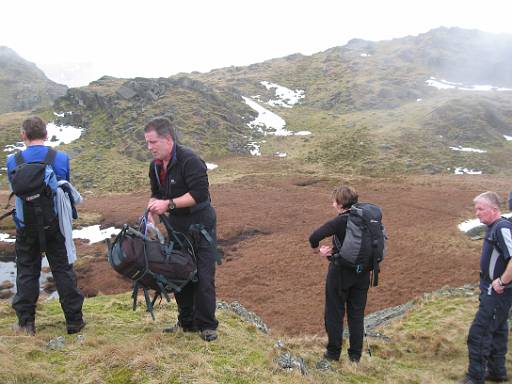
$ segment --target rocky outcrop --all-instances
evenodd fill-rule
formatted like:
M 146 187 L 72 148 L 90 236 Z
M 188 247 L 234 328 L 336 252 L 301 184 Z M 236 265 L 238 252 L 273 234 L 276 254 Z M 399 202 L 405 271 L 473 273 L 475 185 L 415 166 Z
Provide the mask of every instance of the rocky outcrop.
M 36 65 L 21 58 L 18 54 L 8 47 L 0 46 L 0 113 L 29 110 L 42 106 L 49 106 L 57 98 L 65 94 L 67 87 L 49 80 L 41 70 Z

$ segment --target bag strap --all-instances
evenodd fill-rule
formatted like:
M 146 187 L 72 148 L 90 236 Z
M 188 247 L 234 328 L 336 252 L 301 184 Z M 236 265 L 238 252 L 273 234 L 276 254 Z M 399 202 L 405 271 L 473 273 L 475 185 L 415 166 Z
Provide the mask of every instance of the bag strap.
M 46 156 L 44 160 L 42 161 L 47 165 L 52 166 L 55 160 L 57 153 L 58 152 L 53 149 L 54 148 L 48 147 L 48 151 Z
M 212 247 L 214 252 L 217 265 L 221 265 L 222 263 L 222 259 L 220 254 L 217 248 L 214 240 L 203 224 L 191 224 L 189 228 L 189 232 L 196 231 L 198 231 L 207 241 Z
M 16 166 L 18 166 L 25 163 L 25 161 L 22 155 L 22 151 L 18 151 L 15 156 L 15 160 Z

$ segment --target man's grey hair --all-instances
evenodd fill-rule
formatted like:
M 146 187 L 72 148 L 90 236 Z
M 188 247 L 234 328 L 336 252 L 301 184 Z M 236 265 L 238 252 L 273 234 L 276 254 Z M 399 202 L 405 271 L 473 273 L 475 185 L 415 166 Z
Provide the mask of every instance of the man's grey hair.
M 159 137 L 164 137 L 171 136 L 174 142 L 176 142 L 176 129 L 172 121 L 166 117 L 160 116 L 162 117 L 157 117 L 153 119 L 146 124 L 144 128 L 144 132 L 146 133 L 152 130 L 156 132 Z
M 488 191 L 483 193 L 482 193 L 474 198 L 473 202 L 476 203 L 479 201 L 484 200 L 491 205 L 500 210 L 500 206 L 502 202 L 501 199 L 497 193 L 492 191 Z

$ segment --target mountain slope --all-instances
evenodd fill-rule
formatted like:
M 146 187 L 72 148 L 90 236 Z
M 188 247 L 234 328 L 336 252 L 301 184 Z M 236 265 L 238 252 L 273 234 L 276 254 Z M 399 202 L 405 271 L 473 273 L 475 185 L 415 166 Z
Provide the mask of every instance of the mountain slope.
M 10 48 L 4 46 L 0 46 L 0 113 L 28 110 L 41 106 L 46 107 L 50 105 L 57 98 L 65 94 L 67 87 L 56 83 L 48 79 L 41 70 L 36 67 L 36 65 L 25 60 Z
M 74 157 L 74 167 L 79 167 L 78 186 L 121 191 L 146 186 L 148 153 L 144 145 L 143 126 L 152 117 L 163 115 L 172 119 L 181 134 L 181 141 L 196 150 L 207 160 L 221 161 L 225 157 L 248 156 L 250 152 L 274 157 L 279 156 L 298 172 L 305 172 L 383 176 L 400 174 L 449 173 L 465 169 L 485 173 L 512 173 L 508 165 L 512 159 L 512 100 L 512 37 L 456 28 L 439 28 L 420 35 L 378 42 L 355 39 L 341 47 L 335 47 L 310 56 L 296 54 L 243 67 L 222 68 L 203 73 L 178 74 L 169 78 L 149 79 L 120 79 L 104 77 L 86 87 L 71 89 L 43 116 L 60 124 L 69 124 L 86 129 L 78 141 L 65 147 Z M 283 122 L 287 131 L 281 136 L 270 134 L 273 129 L 248 124 L 264 116 Z M 275 102 L 277 85 L 302 95 L 293 106 Z M 267 110 L 259 114 L 247 104 L 257 103 Z M 243 174 L 233 161 L 227 173 Z M 313 136 L 295 136 L 289 132 L 311 131 Z M 0 142 L 13 136 L 2 132 Z

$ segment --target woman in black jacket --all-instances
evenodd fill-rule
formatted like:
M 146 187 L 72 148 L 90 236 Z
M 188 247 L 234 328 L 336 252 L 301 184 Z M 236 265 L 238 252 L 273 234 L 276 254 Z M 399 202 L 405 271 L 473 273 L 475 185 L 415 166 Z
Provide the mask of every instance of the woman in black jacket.
M 343 322 L 346 305 L 350 339 L 350 346 L 348 350 L 349 361 L 358 362 L 361 357 L 364 333 L 364 313 L 370 281 L 370 271 L 357 272 L 344 266 L 336 265 L 332 256 L 336 254 L 343 243 L 347 225 L 348 213 L 352 205 L 358 203 L 358 196 L 356 191 L 348 186 L 341 185 L 332 192 L 332 204 L 339 215 L 322 225 L 312 233 L 309 239 L 312 248 L 330 261 L 326 278 L 324 322 L 328 338 L 328 343 L 324 357 L 329 360 L 338 361 L 341 353 L 343 329 Z M 332 235 L 332 246 L 323 245 L 319 247 L 320 241 Z M 336 235 L 338 242 L 334 241 Z

